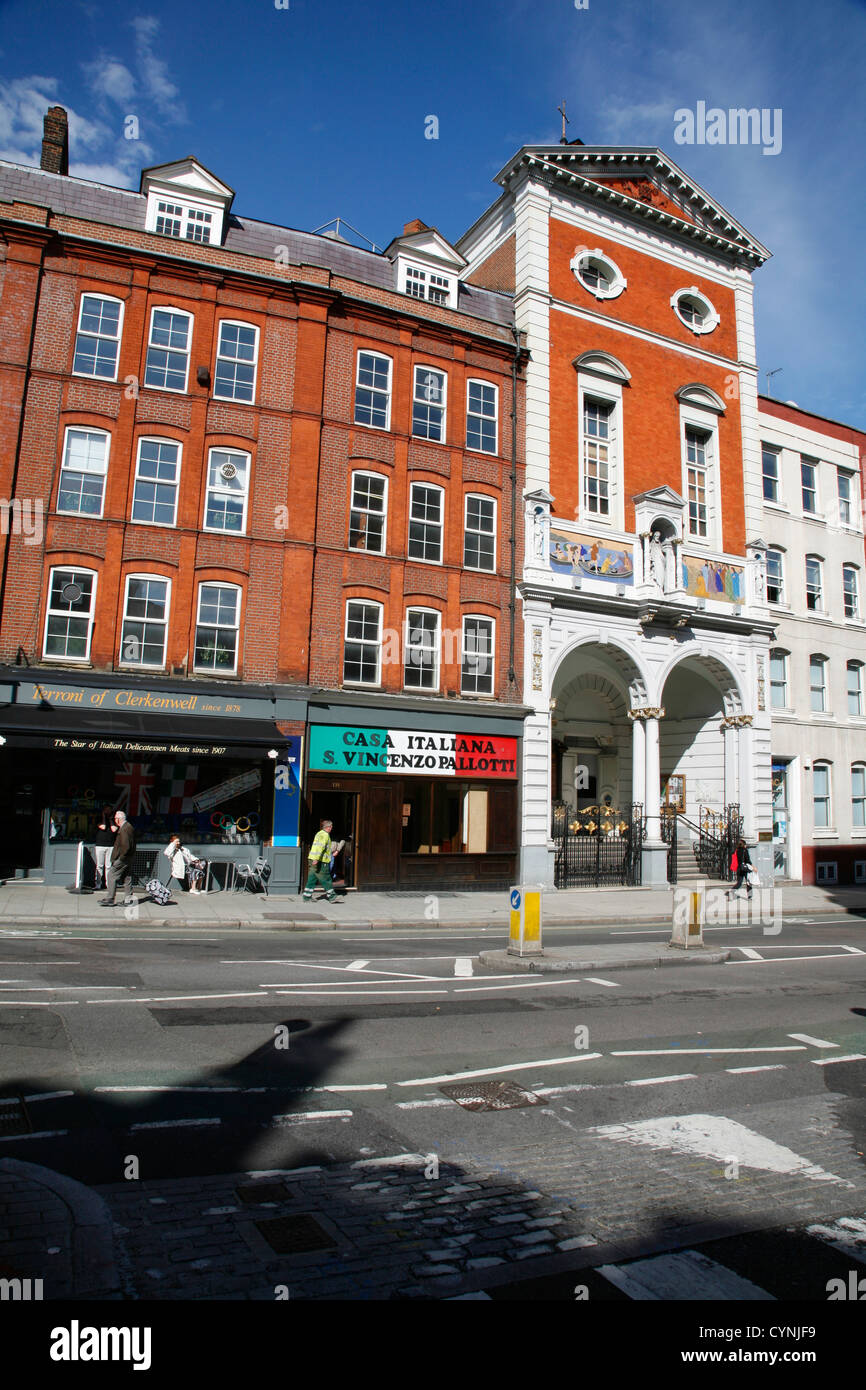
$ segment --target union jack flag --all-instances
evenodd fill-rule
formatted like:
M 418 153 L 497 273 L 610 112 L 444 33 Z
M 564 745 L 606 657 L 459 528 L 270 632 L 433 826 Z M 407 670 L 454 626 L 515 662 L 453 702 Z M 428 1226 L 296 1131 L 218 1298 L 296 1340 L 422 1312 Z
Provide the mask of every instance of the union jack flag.
M 156 774 L 151 771 L 150 763 L 124 763 L 120 770 L 116 772 L 114 781 L 120 788 L 120 805 L 130 817 L 151 812 L 150 788 L 155 786 L 157 779 Z

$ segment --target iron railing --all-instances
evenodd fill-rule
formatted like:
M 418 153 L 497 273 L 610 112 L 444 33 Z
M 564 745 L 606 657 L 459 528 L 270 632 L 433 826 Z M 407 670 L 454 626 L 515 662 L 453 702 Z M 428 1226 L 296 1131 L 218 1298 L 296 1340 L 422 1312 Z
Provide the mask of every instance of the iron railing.
M 612 885 L 635 886 L 641 884 L 641 851 L 645 830 L 642 804 L 633 804 L 620 809 L 604 803 L 576 811 L 568 802 L 556 801 L 552 809 L 552 836 L 555 847 L 554 883 L 557 888 Z
M 677 868 L 678 840 L 678 812 L 676 806 L 664 805 L 661 809 L 660 816 L 661 838 L 668 845 L 667 862 L 667 877 L 669 883 L 676 884 L 678 876 Z
M 700 806 L 699 823 L 698 862 L 703 873 L 716 880 L 729 881 L 734 877 L 730 869 L 731 856 L 742 833 L 743 821 L 739 805 L 732 803 L 719 812 L 705 806 Z

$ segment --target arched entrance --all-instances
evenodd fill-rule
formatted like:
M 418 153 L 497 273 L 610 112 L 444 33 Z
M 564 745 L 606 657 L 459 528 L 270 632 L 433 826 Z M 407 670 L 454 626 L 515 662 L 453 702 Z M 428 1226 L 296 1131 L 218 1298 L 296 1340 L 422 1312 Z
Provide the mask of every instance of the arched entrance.
M 641 765 L 635 772 L 636 735 L 629 711 L 646 701 L 646 681 L 633 656 L 614 644 L 591 640 L 572 647 L 561 659 L 554 676 L 551 702 L 552 834 L 555 848 L 554 881 L 557 887 L 640 883 L 644 805 L 635 802 L 635 792 L 644 784 L 643 749 L 637 754 Z

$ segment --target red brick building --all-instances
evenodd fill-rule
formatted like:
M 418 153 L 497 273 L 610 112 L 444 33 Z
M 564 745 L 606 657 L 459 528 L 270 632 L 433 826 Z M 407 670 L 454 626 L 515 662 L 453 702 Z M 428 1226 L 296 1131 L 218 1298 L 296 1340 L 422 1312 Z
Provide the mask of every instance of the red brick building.
M 0 163 L 0 402 L 6 427 L 0 443 L 0 495 L 4 503 L 0 587 L 0 753 L 17 788 L 13 866 L 67 878 L 104 805 L 124 804 L 154 850 L 176 829 L 212 859 L 268 854 L 284 891 L 296 890 L 310 821 L 329 813 L 355 850 L 347 878 L 359 887 L 509 881 L 515 872 L 522 637 L 515 629 L 514 585 L 523 561 L 514 500 L 522 495 L 520 362 L 510 296 L 463 283 L 464 260 L 434 228 L 412 222 L 384 253 L 236 216 L 231 189 L 192 158 L 144 171 L 138 194 L 68 177 L 63 112 L 51 109 L 40 170 Z M 308 813 L 297 823 L 298 784 Z

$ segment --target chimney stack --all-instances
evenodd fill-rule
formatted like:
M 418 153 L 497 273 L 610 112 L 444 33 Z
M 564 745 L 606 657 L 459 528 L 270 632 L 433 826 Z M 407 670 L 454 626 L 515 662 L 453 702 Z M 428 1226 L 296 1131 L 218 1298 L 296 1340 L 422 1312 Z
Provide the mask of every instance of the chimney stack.
M 66 110 L 59 106 L 52 106 L 45 115 L 40 167 L 45 171 L 68 176 L 69 163 L 68 118 Z
M 417 218 L 405 224 L 404 223 L 403 235 L 406 236 L 423 231 L 428 230 L 428 226 L 422 221 Z

